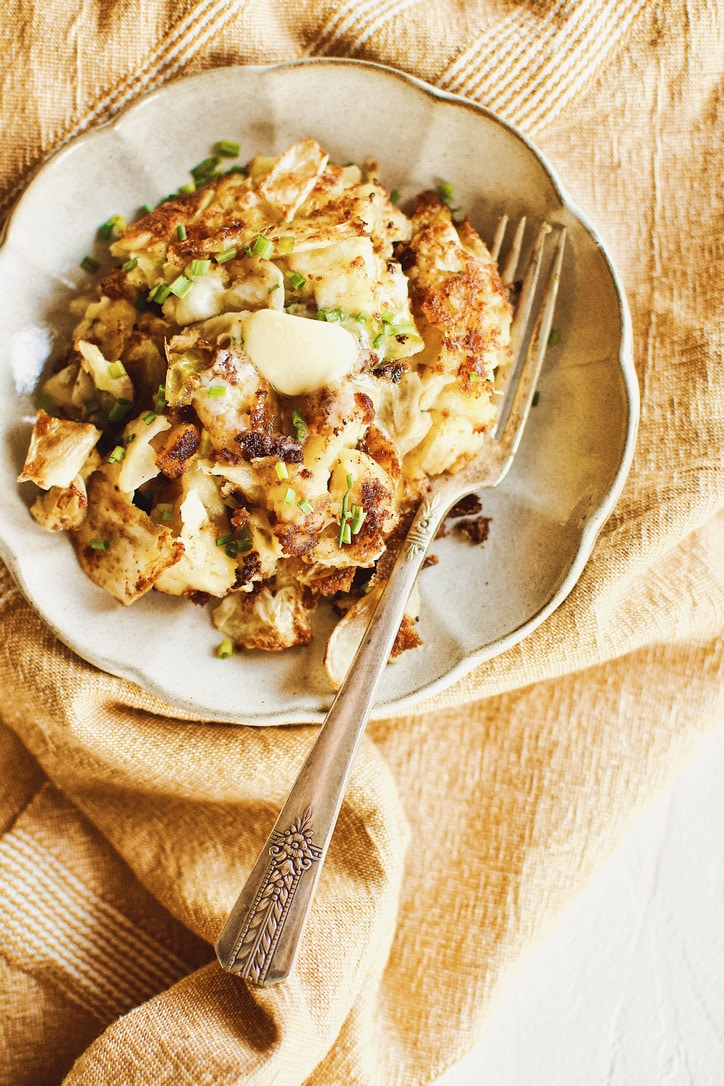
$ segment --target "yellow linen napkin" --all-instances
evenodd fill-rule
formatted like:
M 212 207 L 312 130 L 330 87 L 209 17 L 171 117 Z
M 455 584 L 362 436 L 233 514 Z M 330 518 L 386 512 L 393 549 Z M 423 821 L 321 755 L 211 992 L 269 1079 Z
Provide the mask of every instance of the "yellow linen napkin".
M 0 156 L 0 209 L 5 212 L 47 154 L 154 86 L 203 67 L 330 54 L 385 62 L 490 106 L 534 137 L 610 246 L 631 303 L 643 411 L 637 452 L 627 485 L 574 592 L 534 634 L 410 714 L 371 723 L 356 764 L 299 960 L 289 985 L 253 990 L 217 967 L 210 947 L 315 733 L 314 727 L 243 728 L 185 720 L 131 684 L 97 672 L 59 644 L 1 570 L 0 755 L 5 785 L 0 802 L 0 1084 L 208 1083 L 427 1084 L 470 1048 L 524 955 L 613 849 L 632 820 L 722 718 L 722 370 L 724 274 L 722 267 L 722 20 L 716 6 L 673 0 L 477 0 L 348 0 L 342 3 L 203 0 L 178 4 L 12 3 L 0 14 L 3 59 Z

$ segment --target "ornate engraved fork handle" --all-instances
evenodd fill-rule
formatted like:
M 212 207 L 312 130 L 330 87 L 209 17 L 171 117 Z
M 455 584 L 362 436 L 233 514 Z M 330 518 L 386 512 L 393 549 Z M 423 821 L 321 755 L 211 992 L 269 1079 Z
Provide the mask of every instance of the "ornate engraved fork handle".
M 224 968 L 257 984 L 268 985 L 284 980 L 291 971 L 326 852 L 337 819 L 354 758 L 368 719 L 380 678 L 388 660 L 411 591 L 430 542 L 448 508 L 437 495 L 422 502 L 354 660 L 278 818 L 216 943 L 216 953 Z

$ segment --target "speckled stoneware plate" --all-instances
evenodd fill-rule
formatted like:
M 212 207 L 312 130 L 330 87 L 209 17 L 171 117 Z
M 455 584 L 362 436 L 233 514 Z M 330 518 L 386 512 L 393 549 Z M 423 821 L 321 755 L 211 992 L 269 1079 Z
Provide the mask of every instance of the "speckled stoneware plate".
M 539 393 L 518 457 L 502 487 L 484 497 L 484 513 L 492 519 L 487 543 L 476 547 L 450 536 L 434 546 L 440 562 L 421 576 L 423 648 L 407 653 L 386 672 L 375 713 L 413 705 L 530 633 L 565 598 L 581 572 L 601 526 L 619 494 L 632 454 L 638 407 L 626 302 L 604 247 L 541 156 L 516 131 L 484 109 L 388 69 L 355 61 L 320 60 L 269 67 L 222 68 L 184 79 L 147 96 L 110 123 L 78 138 L 55 155 L 32 181 L 13 213 L 0 254 L 0 351 L 2 447 L 0 501 L 0 549 L 25 594 L 64 643 L 97 667 L 132 680 L 177 708 L 214 720 L 263 724 L 319 720 L 332 697 L 321 659 L 331 620 L 321 608 L 314 645 L 277 654 L 246 653 L 221 661 L 213 654 L 220 637 L 203 608 L 152 592 L 127 609 L 88 581 L 75 562 L 69 539 L 37 528 L 28 511 L 33 488 L 17 486 L 33 419 L 32 388 L 49 356 L 61 350 L 71 327 L 65 313 L 71 294 L 89 283 L 78 262 L 93 247 L 96 226 L 119 211 L 132 218 L 139 206 L 156 201 L 188 180 L 188 168 L 209 154 L 217 139 L 239 140 L 244 162 L 258 152 L 278 154 L 298 138 L 315 137 L 337 162 L 377 157 L 385 184 L 408 197 L 445 179 L 454 186 L 456 199 L 488 241 L 500 212 L 567 224 L 568 241 L 556 321 L 560 342 L 549 351 Z

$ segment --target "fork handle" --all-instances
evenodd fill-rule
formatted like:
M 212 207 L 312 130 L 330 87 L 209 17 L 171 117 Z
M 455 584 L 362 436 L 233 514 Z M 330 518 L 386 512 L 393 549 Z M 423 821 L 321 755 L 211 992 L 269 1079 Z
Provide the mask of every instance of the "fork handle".
M 216 942 L 216 953 L 224 969 L 259 985 L 272 985 L 287 978 L 292 969 L 356 753 L 369 717 L 378 685 L 391 652 L 407 602 L 428 547 L 447 511 L 437 496 L 422 501 L 352 663 L 273 828 Z

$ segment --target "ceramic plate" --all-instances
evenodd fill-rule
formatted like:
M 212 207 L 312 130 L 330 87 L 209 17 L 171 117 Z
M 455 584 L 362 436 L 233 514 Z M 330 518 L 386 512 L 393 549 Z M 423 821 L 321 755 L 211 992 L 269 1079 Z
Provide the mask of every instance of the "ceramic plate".
M 277 654 L 245 653 L 220 661 L 213 654 L 220 637 L 203 608 L 152 592 L 127 609 L 89 582 L 77 566 L 68 537 L 41 531 L 28 513 L 32 489 L 16 485 L 33 421 L 32 388 L 49 356 L 61 350 L 71 329 L 64 311 L 72 294 L 89 283 L 78 261 L 93 248 L 96 226 L 117 212 L 130 217 L 188 180 L 188 168 L 209 154 L 217 139 L 239 140 L 244 162 L 257 153 L 278 154 L 300 137 L 316 138 L 337 162 L 377 157 L 385 185 L 409 197 L 444 180 L 453 184 L 456 198 L 488 241 L 500 212 L 567 224 L 568 240 L 556 321 L 560 342 L 549 351 L 539 393 L 517 460 L 501 488 L 484 496 L 484 513 L 491 518 L 489 539 L 476 547 L 450 536 L 433 547 L 440 561 L 421 575 L 423 648 L 405 654 L 383 679 L 375 716 L 412 705 L 529 634 L 568 594 L 589 556 L 596 535 L 620 491 L 631 457 L 638 412 L 626 302 L 604 247 L 541 156 L 516 131 L 484 109 L 389 69 L 355 61 L 319 60 L 268 67 L 227 67 L 183 79 L 147 96 L 110 123 L 74 141 L 50 159 L 26 190 L 11 218 L 0 254 L 1 427 L 0 548 L 22 590 L 63 642 L 96 667 L 132 680 L 176 708 L 214 720 L 263 724 L 319 720 L 332 697 L 321 660 L 331 619 L 320 608 L 314 645 Z

